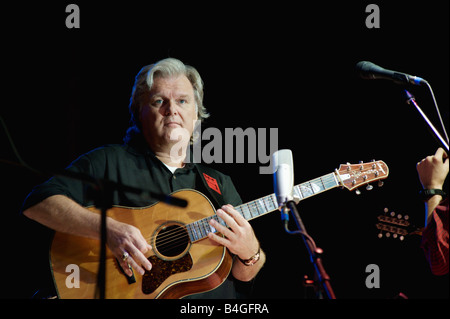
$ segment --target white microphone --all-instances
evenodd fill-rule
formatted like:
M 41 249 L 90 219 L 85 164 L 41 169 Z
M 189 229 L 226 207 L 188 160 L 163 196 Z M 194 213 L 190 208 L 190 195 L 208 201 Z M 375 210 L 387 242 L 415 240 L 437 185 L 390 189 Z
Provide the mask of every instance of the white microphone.
M 272 156 L 274 171 L 273 173 L 274 187 L 275 194 L 278 202 L 278 206 L 285 206 L 288 200 L 293 200 L 294 175 L 293 170 L 293 162 L 292 151 L 288 149 L 284 149 L 274 152 Z

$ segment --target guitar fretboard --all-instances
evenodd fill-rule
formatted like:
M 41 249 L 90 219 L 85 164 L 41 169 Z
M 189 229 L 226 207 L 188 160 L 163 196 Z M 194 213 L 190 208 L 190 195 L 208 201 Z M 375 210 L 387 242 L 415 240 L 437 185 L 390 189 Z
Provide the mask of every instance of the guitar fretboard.
M 305 199 L 340 185 L 334 172 L 326 175 L 298 185 L 294 186 L 293 191 L 293 195 L 301 200 Z M 277 210 L 278 205 L 275 193 L 261 198 L 235 207 L 235 208 L 247 221 L 261 216 L 271 212 Z M 228 227 L 224 221 L 216 215 L 213 215 L 194 222 L 186 225 L 186 226 L 191 242 L 194 242 L 206 238 L 209 232 L 217 232 L 209 223 L 211 219 L 214 219 L 222 225 Z

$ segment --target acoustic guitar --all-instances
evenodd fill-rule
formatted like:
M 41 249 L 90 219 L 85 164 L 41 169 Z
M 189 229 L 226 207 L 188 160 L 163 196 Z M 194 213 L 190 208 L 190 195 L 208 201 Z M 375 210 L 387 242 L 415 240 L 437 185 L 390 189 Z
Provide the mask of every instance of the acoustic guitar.
M 108 216 L 120 221 L 137 227 L 153 248 L 146 256 L 152 264 L 152 269 L 141 276 L 137 271 L 130 278 L 125 274 L 111 251 L 107 250 L 106 263 L 106 285 L 105 290 L 106 298 L 134 299 L 149 298 L 178 298 L 215 289 L 224 282 L 231 270 L 233 260 L 227 249 L 209 240 L 207 233 L 217 231 L 208 224 L 211 218 L 226 226 L 225 222 L 215 214 L 215 208 L 206 196 L 196 190 L 180 190 L 173 194 L 188 201 L 188 206 L 184 208 L 174 207 L 160 202 L 150 206 L 141 208 L 132 208 L 116 206 L 108 211 Z M 56 232 L 50 250 L 50 260 L 53 278 L 59 298 L 95 298 L 99 265 L 100 241 Z M 367 163 L 353 164 L 343 164 L 333 172 L 307 182 L 294 186 L 293 195 L 300 201 L 336 187 L 346 188 L 351 191 L 367 183 L 370 190 L 372 186 L 368 183 L 387 178 L 389 172 L 386 164 L 381 160 Z M 234 207 L 247 221 L 278 209 L 275 193 L 256 200 Z M 95 208 L 88 208 L 93 211 L 99 213 Z

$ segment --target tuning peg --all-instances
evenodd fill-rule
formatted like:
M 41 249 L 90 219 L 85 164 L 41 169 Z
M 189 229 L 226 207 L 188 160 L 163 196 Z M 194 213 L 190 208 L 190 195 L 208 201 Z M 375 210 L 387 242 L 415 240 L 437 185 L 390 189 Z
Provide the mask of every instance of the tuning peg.
M 378 180 L 378 187 L 382 187 L 384 184 L 384 182 L 380 180 L 379 182 Z
M 362 192 L 358 189 L 355 190 L 356 195 L 360 195 L 361 193 Z
M 373 189 L 373 186 L 370 184 L 369 183 L 366 187 L 367 188 L 365 189 L 369 191 Z

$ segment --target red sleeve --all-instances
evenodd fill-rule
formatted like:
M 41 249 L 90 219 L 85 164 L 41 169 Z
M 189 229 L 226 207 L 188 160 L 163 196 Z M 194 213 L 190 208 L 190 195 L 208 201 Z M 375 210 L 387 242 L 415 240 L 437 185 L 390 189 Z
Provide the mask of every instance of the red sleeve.
M 424 230 L 422 236 L 422 242 L 421 246 L 425 253 L 426 258 L 430 264 L 431 270 L 434 275 L 446 275 L 449 271 L 449 199 L 447 198 L 440 203 L 432 213 L 432 217 L 430 222 Z

